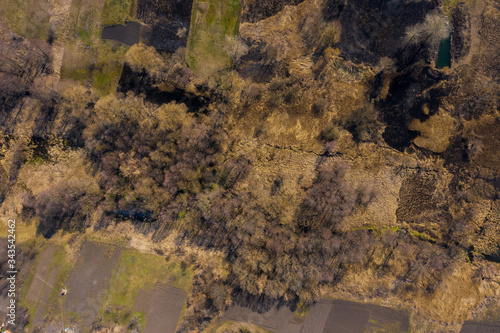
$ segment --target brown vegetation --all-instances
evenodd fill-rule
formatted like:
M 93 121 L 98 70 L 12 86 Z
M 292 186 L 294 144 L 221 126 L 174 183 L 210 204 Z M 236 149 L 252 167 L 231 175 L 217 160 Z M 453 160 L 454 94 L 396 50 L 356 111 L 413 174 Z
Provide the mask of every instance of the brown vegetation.
M 416 1 L 405 7 L 405 16 L 377 1 L 305 1 L 293 6 L 271 5 L 240 25 L 240 40 L 232 40 L 246 50 L 232 59 L 234 66 L 203 78 L 185 66 L 184 49 L 162 55 L 152 48 L 137 44 L 128 51 L 118 91 L 102 97 L 78 82 L 64 80 L 56 90 L 44 89 L 49 70 L 46 43 L 23 40 L 11 32 L 0 46 L 10 53 L 0 72 L 1 128 L 0 201 L 3 213 L 20 214 L 38 224 L 38 232 L 48 238 L 61 229 L 65 232 L 82 231 L 91 225 L 97 231 L 128 222 L 160 244 L 168 238 L 169 254 L 185 258 L 187 264 L 200 265 L 201 252 L 219 254 L 210 260 L 211 269 L 197 271 L 182 330 L 187 331 L 204 325 L 237 298 L 265 306 L 277 301 L 293 305 L 332 295 L 381 302 L 414 311 L 416 326 L 438 328 L 483 316 L 485 299 L 498 299 L 499 246 L 498 107 L 497 56 L 471 42 L 470 54 L 475 54 L 487 72 L 472 63 L 458 63 L 446 74 L 428 65 L 432 53 L 427 47 L 430 20 L 443 21 L 428 15 L 435 5 Z M 495 40 L 492 20 L 499 11 L 489 4 L 481 24 L 487 26 L 483 41 Z M 418 45 L 404 41 L 405 28 L 418 22 Z M 244 14 L 253 11 L 252 2 L 244 6 Z M 359 19 L 359 27 L 350 18 L 352 13 Z M 408 23 L 400 21 L 415 12 Z M 456 307 L 461 297 L 469 301 Z

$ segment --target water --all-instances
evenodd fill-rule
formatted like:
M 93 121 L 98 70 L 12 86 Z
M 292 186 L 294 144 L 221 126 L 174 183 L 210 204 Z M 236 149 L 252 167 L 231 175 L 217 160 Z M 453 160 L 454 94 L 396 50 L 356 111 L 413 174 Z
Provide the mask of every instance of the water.
M 440 68 L 449 67 L 451 66 L 451 55 L 450 51 L 451 47 L 451 40 L 448 36 L 448 38 L 442 39 L 439 46 L 438 58 L 436 64 L 436 68 Z

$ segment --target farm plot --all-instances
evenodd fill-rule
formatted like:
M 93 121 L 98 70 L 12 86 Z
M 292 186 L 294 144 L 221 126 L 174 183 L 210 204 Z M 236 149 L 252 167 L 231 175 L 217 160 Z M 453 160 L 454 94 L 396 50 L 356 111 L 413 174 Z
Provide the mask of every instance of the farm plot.
M 79 255 L 74 267 L 67 281 L 68 293 L 66 297 L 65 306 L 66 310 L 75 314 L 81 321 L 84 326 L 90 326 L 98 313 L 102 302 L 109 286 L 109 282 L 114 267 L 120 257 L 121 250 L 113 245 L 95 243 L 89 241 L 85 241 L 79 253 Z
M 162 256 L 141 253 L 132 249 L 125 249 L 122 254 L 119 262 L 113 272 L 109 288 L 101 309 L 104 322 L 125 325 L 146 326 L 146 332 L 156 332 L 154 327 L 164 327 L 158 332 L 166 332 L 172 325 L 175 329 L 188 292 L 191 285 L 193 270 L 175 261 L 168 261 Z M 161 322 L 166 316 L 167 322 Z M 160 315 L 156 311 L 162 311 Z M 166 303 L 162 303 L 164 298 Z
M 33 281 L 30 286 L 26 299 L 30 303 L 33 305 L 37 304 L 43 291 L 46 286 L 44 281 L 47 277 L 50 269 L 50 265 L 55 252 L 56 248 L 52 246 L 48 246 L 39 256 Z
M 302 326 L 294 321 L 294 314 L 288 307 L 284 306 L 280 307 L 276 306 L 267 312 L 261 313 L 254 311 L 249 308 L 240 306 L 232 306 L 224 315 L 224 319 L 233 321 L 249 323 L 260 327 L 272 332 L 281 333 L 299 333 Z
M 47 312 L 47 307 L 49 303 L 50 294 L 58 291 L 55 288 L 57 280 L 59 273 L 59 267 L 56 266 L 51 269 L 49 274 L 47 280 L 43 281 L 44 285 L 40 300 L 36 309 L 35 315 L 32 323 L 34 328 L 40 327 L 43 325 L 44 317 Z M 35 280 L 40 280 L 39 276 L 35 276 Z
M 460 333 L 493 333 L 500 332 L 500 323 L 495 324 L 491 323 L 469 322 L 465 322 L 462 327 L 460 331 Z
M 405 313 L 388 308 L 369 304 L 364 304 L 340 300 L 322 300 L 311 307 L 308 312 L 302 331 L 302 333 L 317 333 L 322 332 L 326 333 L 345 332 L 359 333 L 368 332 L 392 332 L 396 333 L 403 332 L 407 332 L 409 328 L 409 316 Z
M 61 321 L 62 309 L 62 305 L 61 300 L 58 295 L 73 264 L 68 260 L 65 248 L 49 244 L 40 252 L 37 258 L 35 267 L 27 272 L 25 281 L 26 289 L 22 288 L 19 297 L 20 301 L 20 305 L 27 308 L 31 320 L 28 327 L 33 330 L 40 329 L 46 332 L 46 325 L 55 321 L 59 329 L 64 325 Z
M 136 310 L 140 312 L 144 312 L 146 316 L 146 322 L 145 333 L 175 333 L 176 328 L 187 296 L 186 291 L 163 284 L 157 283 L 152 290 L 140 290 L 137 294 L 135 305 Z

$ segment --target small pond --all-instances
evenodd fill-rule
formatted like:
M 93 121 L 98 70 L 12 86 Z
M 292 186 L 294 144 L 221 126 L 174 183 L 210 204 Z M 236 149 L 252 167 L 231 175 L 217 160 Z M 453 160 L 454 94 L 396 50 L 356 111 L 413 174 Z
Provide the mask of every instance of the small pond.
M 440 68 L 449 67 L 451 66 L 451 55 L 450 51 L 451 47 L 451 40 L 449 36 L 448 38 L 442 39 L 439 46 L 438 58 L 436 64 L 436 68 Z

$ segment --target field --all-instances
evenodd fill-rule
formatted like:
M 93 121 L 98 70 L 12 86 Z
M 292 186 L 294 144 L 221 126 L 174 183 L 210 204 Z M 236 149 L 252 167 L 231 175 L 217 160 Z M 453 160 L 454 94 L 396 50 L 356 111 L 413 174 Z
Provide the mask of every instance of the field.
M 387 332 L 401 333 L 409 331 L 409 316 L 405 313 L 388 308 L 369 304 L 364 304 L 340 300 L 323 300 L 310 307 L 306 318 L 302 332 L 305 333 L 318 333 L 322 332 L 326 333 L 347 332 Z
M 30 327 L 34 329 L 42 327 L 48 322 L 56 320 L 58 328 L 62 325 L 61 321 L 62 305 L 59 295 L 60 290 L 64 287 L 64 281 L 67 277 L 73 265 L 68 259 L 66 251 L 63 247 L 52 244 L 48 244 L 42 249 L 38 256 L 36 266 L 33 266 L 27 276 L 25 285 L 30 287 L 25 289 L 21 289 L 20 297 L 22 306 L 26 307 L 30 316 Z
M 56 249 L 52 246 L 48 246 L 39 256 L 38 263 L 36 267 L 36 271 L 34 277 L 34 279 L 30 286 L 26 299 L 30 302 L 36 304 L 39 300 L 40 296 L 46 285 L 43 279 L 46 279 L 50 268 L 50 264 Z
M 187 296 L 186 292 L 180 289 L 157 283 L 152 290 L 141 290 L 137 293 L 137 297 L 134 305 L 138 312 L 145 312 L 146 320 L 146 324 L 144 333 L 175 333 L 184 304 L 186 301 Z
M 409 316 L 405 313 L 388 308 L 369 304 L 364 304 L 339 300 L 330 300 L 324 299 L 312 305 L 304 316 L 306 321 L 299 320 L 287 306 L 275 306 L 268 311 L 262 313 L 254 311 L 247 307 L 235 306 L 229 308 L 222 318 L 222 323 L 238 322 L 251 324 L 270 332 L 282 333 L 337 333 L 350 332 L 354 333 L 373 332 L 401 333 L 409 331 Z M 214 328 L 210 331 L 220 332 Z M 222 326 L 218 326 L 220 330 Z
M 175 332 L 185 310 L 187 296 L 194 276 L 192 268 L 173 260 L 168 261 L 162 256 L 147 254 L 126 247 L 126 242 L 120 237 L 108 243 L 93 235 L 80 236 L 68 235 L 57 235 L 49 243 L 40 238 L 27 244 L 38 254 L 31 262 L 23 258 L 19 268 L 21 281 L 25 281 L 19 297 L 19 305 L 27 309 L 30 318 L 27 327 L 28 331 L 45 332 L 59 332 L 62 327 L 69 327 L 77 332 L 88 332 L 96 321 L 108 327 L 120 326 L 125 327 L 136 327 L 142 332 Z M 60 292 L 63 288 L 68 290 L 67 296 L 62 297 Z M 0 295 L 0 302 L 8 301 L 7 295 Z
M 191 20 L 191 25 L 188 43 L 187 62 L 189 66 L 199 73 L 207 75 L 231 66 L 231 55 L 235 46 L 235 38 L 238 32 L 239 24 L 240 2 L 236 0 L 225 1 L 221 0 L 200 1 L 196 0 L 193 3 L 193 12 Z
M 135 6 L 132 1 L 117 1 L 113 0 L 105 1 L 84 0 L 78 1 L 74 0 L 71 6 L 70 17 L 64 38 L 66 48 L 61 73 L 61 78 L 87 82 L 102 95 L 110 93 L 116 86 L 120 77 L 125 53 L 129 47 L 109 41 L 101 40 L 102 26 L 106 24 L 113 24 L 124 23 L 126 19 L 134 17 Z
M 489 323 L 469 322 L 465 322 L 462 327 L 460 331 L 460 333 L 491 333 L 500 332 L 500 323 L 494 324 Z
M 138 317 L 142 326 L 145 322 L 147 327 L 156 321 L 155 307 L 141 301 L 141 295 L 154 289 L 153 298 L 149 300 L 154 303 L 162 303 L 157 298 L 159 294 L 163 295 L 173 304 L 157 304 L 159 308 L 172 306 L 180 311 L 175 318 L 175 327 L 192 280 L 192 271 L 176 262 L 168 262 L 162 257 L 154 255 L 141 253 L 135 250 L 128 249 L 123 251 L 119 263 L 113 273 L 108 291 L 103 304 L 103 315 L 106 322 L 121 324 L 126 324 Z M 174 296 L 174 301 L 170 300 L 170 295 Z M 167 284 L 172 287 L 159 287 Z M 169 312 L 178 310 L 167 309 Z
M 301 325 L 294 321 L 294 314 L 287 306 L 279 307 L 274 307 L 269 311 L 262 313 L 257 312 L 245 307 L 235 306 L 228 309 L 228 310 L 224 315 L 224 319 L 233 321 L 249 323 L 260 327 L 271 332 L 282 333 L 297 333 L 301 332 Z
M 110 279 L 113 269 L 119 258 L 121 250 L 113 245 L 102 244 L 85 241 L 80 251 L 79 256 L 71 273 L 66 283 L 68 291 L 65 301 L 65 309 L 73 314 L 77 322 L 81 322 L 84 326 L 90 326 L 94 320 L 99 311 L 100 306 L 108 288 Z

